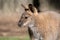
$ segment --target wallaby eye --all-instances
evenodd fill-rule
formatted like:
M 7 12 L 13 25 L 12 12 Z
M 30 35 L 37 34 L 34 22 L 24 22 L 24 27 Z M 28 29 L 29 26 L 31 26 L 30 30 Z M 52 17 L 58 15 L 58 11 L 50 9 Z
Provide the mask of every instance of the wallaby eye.
M 25 17 L 26 20 L 28 17 Z
M 30 9 L 25 9 L 25 11 L 28 11 Z

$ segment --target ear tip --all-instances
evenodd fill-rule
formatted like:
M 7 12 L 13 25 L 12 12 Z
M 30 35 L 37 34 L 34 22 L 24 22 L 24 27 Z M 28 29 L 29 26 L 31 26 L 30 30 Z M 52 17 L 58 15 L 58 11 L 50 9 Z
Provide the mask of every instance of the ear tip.
M 22 3 L 21 6 L 24 6 Z
M 30 4 L 27 6 L 31 7 L 34 5 Z
M 23 7 L 23 4 L 20 5 Z
M 28 4 L 31 5 L 33 4 Z

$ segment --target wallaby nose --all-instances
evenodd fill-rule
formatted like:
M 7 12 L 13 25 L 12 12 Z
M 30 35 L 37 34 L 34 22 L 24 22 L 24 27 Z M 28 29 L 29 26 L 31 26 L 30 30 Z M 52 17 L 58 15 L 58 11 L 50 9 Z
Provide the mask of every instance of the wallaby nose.
M 20 28 L 22 24 L 19 20 L 18 25 Z
M 21 23 L 18 23 L 18 26 L 21 27 Z

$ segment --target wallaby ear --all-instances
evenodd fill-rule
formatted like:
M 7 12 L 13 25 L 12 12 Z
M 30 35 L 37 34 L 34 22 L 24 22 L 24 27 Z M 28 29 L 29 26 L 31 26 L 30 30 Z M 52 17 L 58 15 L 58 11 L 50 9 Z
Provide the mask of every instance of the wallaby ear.
M 28 6 L 31 12 L 34 13 L 33 5 L 31 4 L 28 5 Z
M 29 8 L 29 7 L 25 5 L 25 7 L 22 3 L 21 5 L 29 15 L 33 15 L 33 14 Z
M 29 10 L 28 6 L 21 4 L 21 5 L 25 10 L 25 11 Z
M 36 8 L 34 6 L 34 14 L 38 14 L 38 12 Z
M 38 13 L 37 9 L 31 4 L 28 5 L 28 6 L 32 13 L 34 13 L 34 15 L 37 15 Z

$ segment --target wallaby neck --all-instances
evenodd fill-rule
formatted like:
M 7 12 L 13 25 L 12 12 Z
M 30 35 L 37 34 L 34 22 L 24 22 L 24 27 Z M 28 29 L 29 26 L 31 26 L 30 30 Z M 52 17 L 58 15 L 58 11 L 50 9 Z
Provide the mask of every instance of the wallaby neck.
M 41 40 L 42 39 L 41 35 L 38 31 L 37 27 L 35 26 L 35 22 L 33 20 L 28 26 L 32 32 L 33 34 L 34 40 Z

